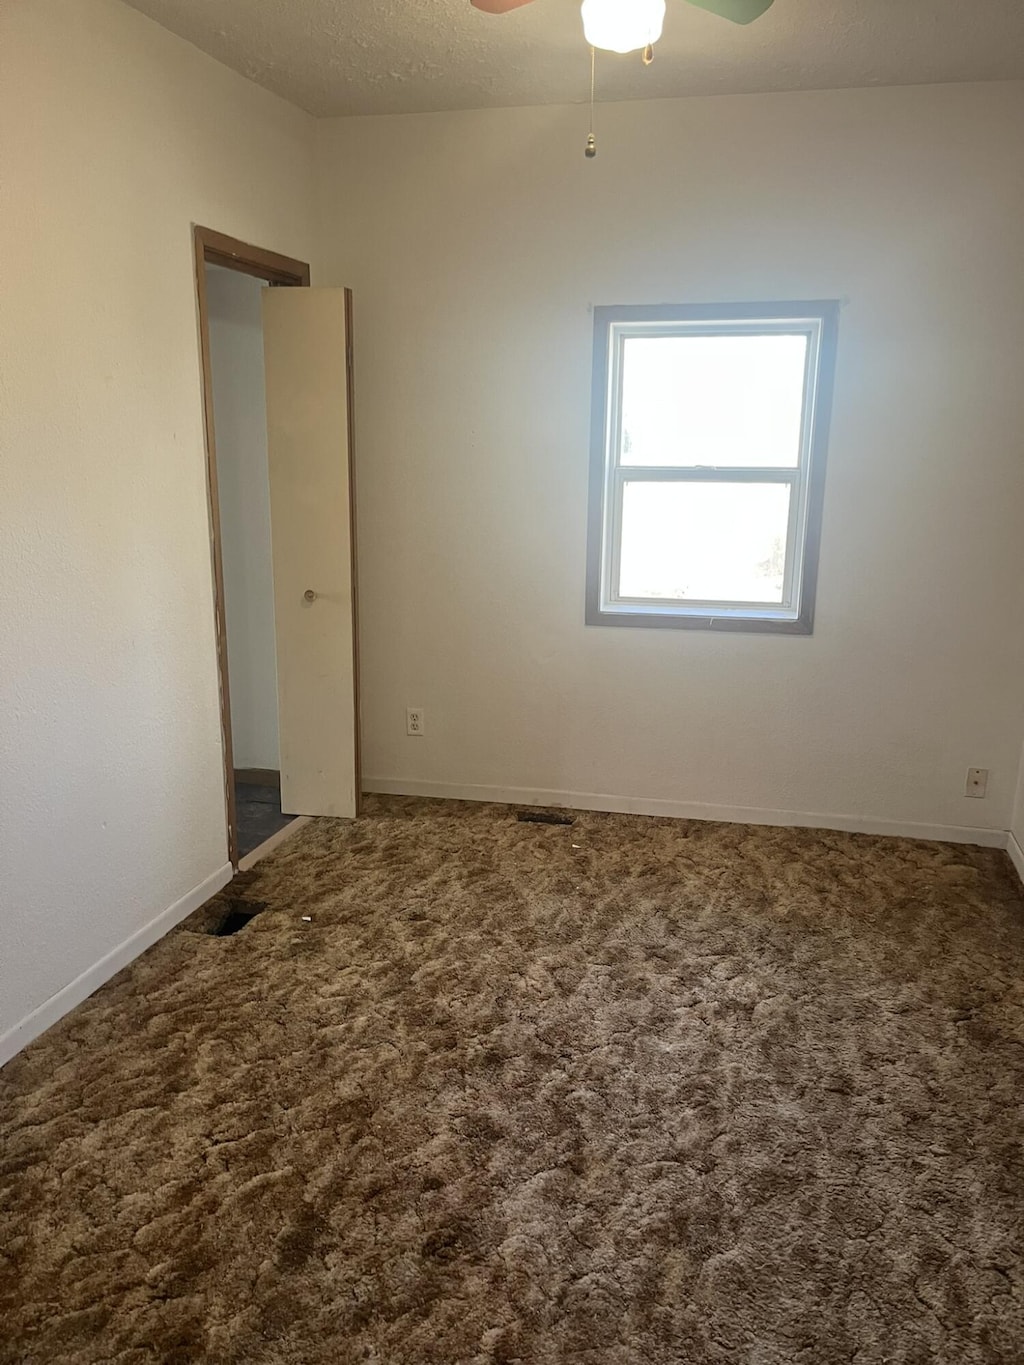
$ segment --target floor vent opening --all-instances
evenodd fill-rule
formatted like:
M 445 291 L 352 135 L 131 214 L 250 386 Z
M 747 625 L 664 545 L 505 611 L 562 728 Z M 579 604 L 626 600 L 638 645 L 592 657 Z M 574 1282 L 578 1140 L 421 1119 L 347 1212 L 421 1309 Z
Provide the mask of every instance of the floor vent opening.
M 237 933 L 262 911 L 266 908 L 266 903 L 251 901 L 236 900 L 231 902 L 228 910 L 215 925 L 211 931 L 211 935 L 219 937 L 232 936 Z
M 574 817 L 560 812 L 540 810 L 525 810 L 517 813 L 517 821 L 524 823 L 534 823 L 561 826 L 571 826 L 574 822 Z

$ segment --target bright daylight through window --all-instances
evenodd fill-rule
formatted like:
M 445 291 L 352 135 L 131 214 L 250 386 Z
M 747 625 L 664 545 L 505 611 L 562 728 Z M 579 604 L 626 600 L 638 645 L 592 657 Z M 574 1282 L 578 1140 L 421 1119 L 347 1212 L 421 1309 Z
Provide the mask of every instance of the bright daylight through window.
M 591 624 L 688 627 L 809 633 L 812 627 L 827 432 L 839 305 L 829 302 L 716 307 L 595 308 L 593 439 L 587 621 Z

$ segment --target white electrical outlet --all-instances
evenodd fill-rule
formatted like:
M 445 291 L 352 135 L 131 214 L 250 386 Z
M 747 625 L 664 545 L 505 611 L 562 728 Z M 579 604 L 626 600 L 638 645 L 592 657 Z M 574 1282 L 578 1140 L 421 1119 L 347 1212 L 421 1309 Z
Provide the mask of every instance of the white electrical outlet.
M 407 735 L 412 736 L 423 736 L 425 733 L 425 711 L 421 708 L 407 708 Z
M 981 768 L 968 768 L 965 787 L 965 796 L 972 798 L 984 798 L 986 795 L 989 770 Z

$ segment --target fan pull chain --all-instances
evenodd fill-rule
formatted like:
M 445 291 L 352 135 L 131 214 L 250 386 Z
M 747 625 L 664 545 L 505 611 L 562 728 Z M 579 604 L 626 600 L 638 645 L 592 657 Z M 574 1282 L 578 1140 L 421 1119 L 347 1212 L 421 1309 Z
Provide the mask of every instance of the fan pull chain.
M 589 132 L 585 149 L 585 155 L 589 160 L 597 156 L 597 148 L 594 130 L 594 108 L 596 49 L 591 45 L 591 69 L 590 92 L 590 117 Z

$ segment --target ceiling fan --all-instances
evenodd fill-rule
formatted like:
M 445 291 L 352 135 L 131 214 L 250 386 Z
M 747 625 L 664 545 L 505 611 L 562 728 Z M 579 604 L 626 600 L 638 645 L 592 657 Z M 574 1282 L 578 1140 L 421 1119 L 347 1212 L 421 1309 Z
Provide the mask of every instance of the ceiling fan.
M 585 37 L 592 47 L 622 53 L 648 48 L 660 38 L 666 7 L 665 0 L 582 0 L 581 10 Z M 766 12 L 774 0 L 686 0 L 691 4 L 739 24 L 748 24 Z M 532 2 L 532 0 L 470 0 L 475 8 L 491 14 L 503 14 Z

